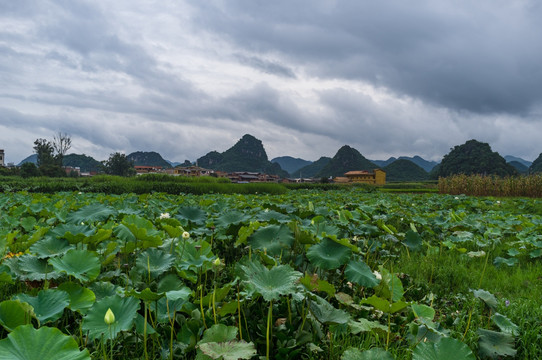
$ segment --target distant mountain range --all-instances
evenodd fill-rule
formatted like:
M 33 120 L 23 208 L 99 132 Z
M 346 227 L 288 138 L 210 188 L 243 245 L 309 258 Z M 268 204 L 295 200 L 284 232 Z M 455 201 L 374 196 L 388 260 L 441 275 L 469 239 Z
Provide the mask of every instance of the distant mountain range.
M 280 165 L 269 161 L 261 140 L 256 139 L 253 135 L 245 134 L 234 146 L 222 153 L 215 151 L 210 152 L 197 160 L 197 164 L 204 168 L 229 172 L 239 171 L 258 172 L 274 175 L 278 175 L 281 177 L 288 177 L 288 173 L 282 169 Z
M 312 164 L 312 162 L 307 160 L 305 160 L 298 158 L 294 158 L 290 156 L 281 156 L 283 157 L 278 157 L 271 160 L 271 162 L 279 164 L 281 168 L 291 174 L 300 169 L 308 165 Z
M 400 181 L 421 180 L 429 177 L 429 173 L 436 173 L 440 164 L 434 161 L 428 161 L 419 156 L 407 157 L 409 156 L 391 157 L 386 160 L 368 160 L 357 150 L 347 145 L 342 146 L 333 157 L 322 157 L 314 162 L 290 156 L 277 157 L 269 161 L 262 142 L 251 135 L 245 134 L 234 146 L 222 153 L 212 151 L 199 158 L 196 163 L 201 167 L 229 172 L 240 171 L 261 172 L 278 175 L 282 177 L 293 177 L 314 178 L 334 176 L 343 176 L 347 171 L 356 170 L 371 170 L 377 168 L 381 168 L 387 172 L 387 181 Z M 157 166 L 165 168 L 180 166 L 188 166 L 192 164 L 188 159 L 183 163 L 166 160 L 157 152 L 136 151 L 126 156 L 136 165 Z M 101 162 L 89 156 L 74 154 L 64 156 L 63 164 L 67 166 L 80 167 L 82 172 L 96 171 L 100 170 Z M 534 163 L 511 155 L 503 156 L 508 164 L 522 174 L 538 169 L 541 165 L 542 160 L 540 156 Z M 37 155 L 33 154 L 23 160 L 18 165 L 28 162 L 37 163 Z M 476 161 L 472 166 L 476 167 Z

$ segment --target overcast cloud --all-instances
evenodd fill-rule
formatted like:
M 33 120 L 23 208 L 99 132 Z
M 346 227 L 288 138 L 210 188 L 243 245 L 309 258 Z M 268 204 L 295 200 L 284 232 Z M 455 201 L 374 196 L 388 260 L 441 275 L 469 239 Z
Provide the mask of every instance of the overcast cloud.
M 333 156 L 342 145 L 349 144 L 369 159 L 419 155 L 429 160 L 440 160 L 451 148 L 473 138 L 488 143 L 502 155 L 514 155 L 533 161 L 542 151 L 542 35 L 542 3 L 528 0 L 431 1 L 285 0 L 268 1 L 252 0 L 195 1 L 91 0 L 0 0 L 0 149 L 5 149 L 7 161 L 17 163 L 32 153 L 33 141 L 38 138 L 52 139 L 59 130 L 72 136 L 72 152 L 84 153 L 103 161 L 113 152 L 156 151 L 172 161 L 194 160 L 212 150 L 225 151 L 247 132 L 262 140 L 270 158 L 287 155 L 316 161 L 320 156 Z

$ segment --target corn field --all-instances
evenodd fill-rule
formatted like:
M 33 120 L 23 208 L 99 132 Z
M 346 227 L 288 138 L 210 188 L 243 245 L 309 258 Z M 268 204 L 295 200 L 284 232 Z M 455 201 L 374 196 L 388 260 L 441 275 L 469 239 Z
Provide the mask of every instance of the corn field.
M 439 178 L 438 187 L 440 193 L 451 194 L 453 195 L 462 194 L 474 196 L 492 196 L 531 197 L 542 197 L 542 174 L 535 174 L 526 176 L 508 177 L 502 178 L 494 176 L 480 175 L 456 175 L 444 178 Z

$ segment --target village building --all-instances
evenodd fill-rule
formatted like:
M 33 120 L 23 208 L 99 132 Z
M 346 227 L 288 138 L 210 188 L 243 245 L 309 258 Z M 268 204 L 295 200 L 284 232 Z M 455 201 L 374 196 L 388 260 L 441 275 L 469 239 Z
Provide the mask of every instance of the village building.
M 148 166 L 142 165 L 144 166 L 139 165 L 138 166 L 134 166 L 135 171 L 136 169 L 136 174 L 139 175 L 153 173 L 158 173 L 162 172 L 162 167 L 158 166 Z
M 0 149 L 0 166 L 4 167 L 5 165 L 5 157 L 4 150 L 2 149 Z
M 170 169 L 166 169 L 164 172 L 171 175 L 178 176 L 188 176 L 192 177 L 207 176 L 213 176 L 214 172 L 215 171 L 195 166 L 190 166 L 186 167 L 177 167 Z
M 372 171 L 363 170 L 359 171 L 350 171 L 344 174 L 345 177 L 349 179 L 349 182 L 356 183 L 363 183 L 377 185 L 384 185 L 386 182 L 386 172 L 380 169 L 376 169 Z

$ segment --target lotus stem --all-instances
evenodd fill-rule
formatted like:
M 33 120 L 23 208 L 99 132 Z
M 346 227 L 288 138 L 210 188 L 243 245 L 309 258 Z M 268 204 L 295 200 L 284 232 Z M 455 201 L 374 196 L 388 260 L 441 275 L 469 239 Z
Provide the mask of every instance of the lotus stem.
M 148 303 L 144 302 L 144 343 L 144 354 L 145 360 L 148 360 L 147 345 L 147 304 Z
M 238 314 L 238 324 L 239 330 L 240 340 L 243 340 L 242 331 L 241 312 L 240 301 L 239 284 L 237 284 L 237 296 Z
M 214 320 L 215 324 L 217 324 L 216 308 L 215 297 L 216 289 L 216 285 L 215 283 L 212 295 L 212 305 Z
M 272 310 L 273 302 L 271 299 L 268 312 L 267 326 L 266 341 L 266 359 L 269 360 L 270 358 L 270 337 L 272 318 Z

